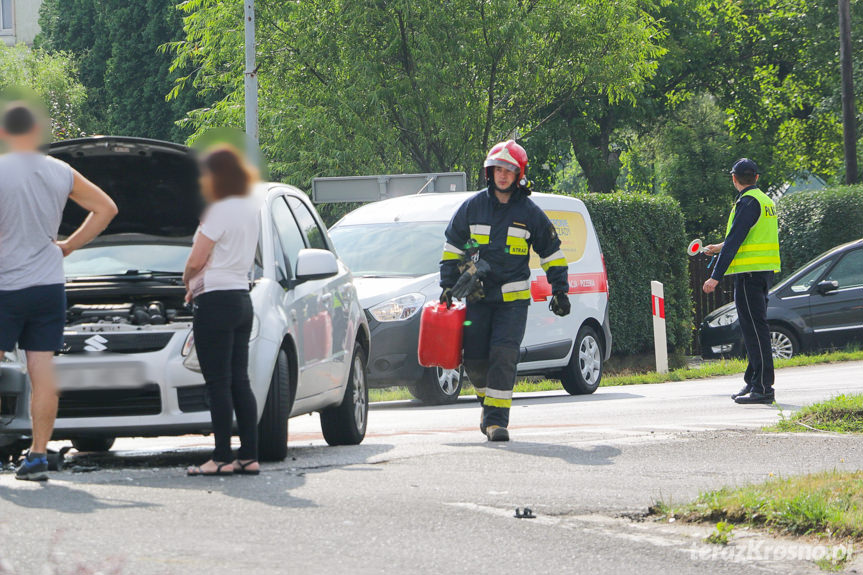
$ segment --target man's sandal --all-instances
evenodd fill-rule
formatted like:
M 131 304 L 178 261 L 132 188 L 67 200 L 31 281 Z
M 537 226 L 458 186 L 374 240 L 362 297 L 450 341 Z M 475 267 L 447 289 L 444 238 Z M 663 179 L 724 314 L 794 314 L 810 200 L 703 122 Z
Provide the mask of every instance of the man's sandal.
M 187 476 L 229 476 L 234 474 L 233 462 L 224 463 L 218 464 L 215 472 L 206 472 L 202 470 L 201 466 L 192 466 L 187 469 Z M 223 471 L 224 467 L 228 469 L 228 471 Z
M 256 460 L 251 460 L 244 463 L 237 459 L 234 463 L 234 474 L 241 475 L 260 475 L 260 469 L 248 469 L 248 466 L 259 462 Z

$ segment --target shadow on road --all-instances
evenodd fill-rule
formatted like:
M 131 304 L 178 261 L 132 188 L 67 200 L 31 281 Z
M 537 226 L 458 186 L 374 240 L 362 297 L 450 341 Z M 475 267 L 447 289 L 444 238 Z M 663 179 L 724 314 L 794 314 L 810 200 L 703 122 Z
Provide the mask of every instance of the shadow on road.
M 38 489 L 26 488 L 19 489 L 11 488 L 0 485 L 0 499 L 4 500 L 20 507 L 32 509 L 45 509 L 63 513 L 82 514 L 93 513 L 97 511 L 106 510 L 159 507 L 159 505 L 143 501 L 137 501 L 112 499 L 101 499 L 85 491 L 49 482 L 40 485 Z
M 607 393 L 598 393 L 587 395 L 572 396 L 567 394 L 536 396 L 522 396 L 516 395 L 513 399 L 513 406 L 541 405 L 571 403 L 584 403 L 600 401 L 643 398 L 643 395 L 621 392 L 609 392 Z M 372 403 L 369 409 L 378 410 L 408 409 L 425 410 L 431 410 L 444 408 L 449 409 L 459 409 L 476 408 L 478 403 L 475 397 L 465 396 L 455 403 L 446 405 L 427 405 L 418 400 L 410 400 L 398 402 Z
M 491 450 L 497 450 L 532 456 L 560 459 L 569 464 L 591 466 L 605 466 L 614 464 L 613 459 L 622 453 L 620 449 L 606 445 L 596 445 L 586 450 L 568 445 L 520 441 L 516 440 L 506 443 L 493 443 L 485 441 L 474 445 Z M 446 445 L 463 448 L 472 444 L 459 443 Z
M 303 508 L 318 507 L 314 501 L 294 496 L 290 492 L 305 485 L 307 476 L 370 462 L 374 458 L 391 450 L 394 446 L 385 444 L 369 444 L 349 447 L 331 447 L 313 446 L 291 447 L 285 462 L 262 464 L 262 472 L 260 476 L 186 477 L 187 466 L 202 464 L 211 454 L 210 448 L 197 448 L 163 452 L 143 451 L 139 452 L 89 453 L 74 454 L 67 458 L 66 471 L 52 476 L 65 482 L 84 486 L 92 484 L 159 489 L 176 489 L 215 492 L 228 496 L 282 508 Z M 153 503 L 117 500 L 102 500 L 87 492 L 50 481 L 38 489 L 19 489 L 0 486 L 0 498 L 23 507 L 53 509 L 69 513 L 89 513 L 102 510 L 157 506 Z M 376 470 L 367 468 L 350 469 L 351 473 L 372 472 Z M 116 474 L 117 470 L 130 472 L 126 474 Z M 113 472 L 109 476 L 101 472 Z

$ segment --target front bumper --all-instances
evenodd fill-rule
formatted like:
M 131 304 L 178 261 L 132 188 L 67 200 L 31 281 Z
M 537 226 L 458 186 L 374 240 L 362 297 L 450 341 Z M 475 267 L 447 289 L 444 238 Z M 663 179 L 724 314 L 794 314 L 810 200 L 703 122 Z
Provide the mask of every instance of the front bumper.
M 373 343 L 369 364 L 368 382 L 370 387 L 377 388 L 408 384 L 421 380 L 424 369 L 418 362 L 418 344 L 420 317 L 419 312 L 408 320 L 388 322 L 379 322 L 367 313 L 371 337 Z
M 700 327 L 699 333 L 701 349 L 701 354 L 704 359 L 710 359 L 734 357 L 740 357 L 744 355 L 744 350 L 742 342 L 742 334 L 740 329 L 739 322 L 735 322 L 729 325 L 714 327 L 709 326 L 705 320 Z
M 177 435 L 189 433 L 208 433 L 212 428 L 205 396 L 203 376 L 184 367 L 179 352 L 185 334 L 178 333 L 166 348 L 157 352 L 132 354 L 90 353 L 56 357 L 55 361 L 59 379 L 82 382 L 86 389 L 68 389 L 61 392 L 60 405 L 53 435 L 53 439 L 73 439 L 81 437 L 106 436 L 110 437 Z M 18 436 L 31 434 L 28 379 L 19 363 L 3 363 L 0 371 L 0 436 Z

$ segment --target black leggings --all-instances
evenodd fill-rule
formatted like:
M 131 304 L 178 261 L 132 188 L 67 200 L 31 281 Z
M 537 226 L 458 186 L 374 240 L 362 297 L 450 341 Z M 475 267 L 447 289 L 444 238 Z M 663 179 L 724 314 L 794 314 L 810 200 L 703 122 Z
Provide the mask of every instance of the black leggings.
M 241 445 L 237 459 L 246 460 L 257 459 L 257 410 L 256 401 L 251 389 L 248 373 L 249 341 L 252 328 L 253 316 L 252 304 L 248 292 L 243 290 L 225 290 L 205 293 L 195 298 L 193 327 L 196 351 L 205 380 L 208 393 L 215 445 L 213 460 L 219 462 L 233 461 L 231 443 L 233 416 L 235 412 Z

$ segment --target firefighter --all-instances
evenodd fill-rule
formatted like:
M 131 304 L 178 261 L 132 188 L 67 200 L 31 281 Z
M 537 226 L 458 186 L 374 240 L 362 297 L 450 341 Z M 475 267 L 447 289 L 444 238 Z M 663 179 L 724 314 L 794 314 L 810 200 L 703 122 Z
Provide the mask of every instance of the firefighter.
M 530 293 L 529 249 L 534 248 L 554 292 L 549 307 L 555 315 L 564 316 L 570 312 L 568 293 L 568 264 L 555 228 L 546 215 L 530 198 L 530 185 L 526 175 L 528 158 L 524 148 L 511 139 L 497 144 L 490 150 L 484 163 L 488 187 L 466 200 L 453 217 L 447 228 L 441 268 L 441 302 L 451 306 L 453 298 L 467 299 L 467 314 L 464 332 L 464 366 L 482 404 L 480 429 L 490 441 L 509 441 L 509 415 L 522 339 L 525 332 Z
M 757 164 L 750 159 L 742 158 L 736 162 L 731 171 L 733 185 L 739 194 L 729 217 L 724 243 L 706 246 L 707 253 L 720 255 L 710 277 L 703 285 L 703 291 L 708 294 L 713 292 L 724 275 L 734 275 L 734 297 L 749 364 L 744 376 L 745 387 L 731 397 L 738 404 L 772 404 L 774 400 L 774 369 L 770 331 L 767 319 L 768 292 L 772 286 L 775 272 L 780 272 L 780 259 L 777 216 L 774 201 L 757 187 L 759 172 Z

